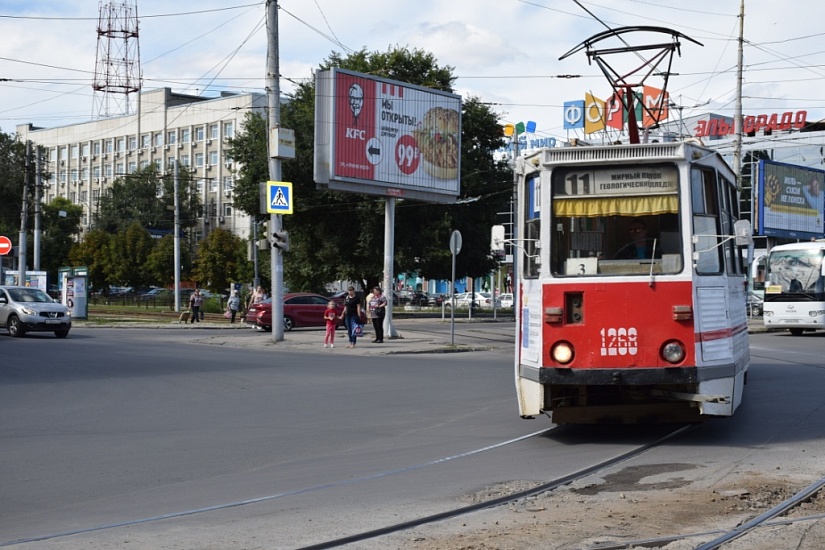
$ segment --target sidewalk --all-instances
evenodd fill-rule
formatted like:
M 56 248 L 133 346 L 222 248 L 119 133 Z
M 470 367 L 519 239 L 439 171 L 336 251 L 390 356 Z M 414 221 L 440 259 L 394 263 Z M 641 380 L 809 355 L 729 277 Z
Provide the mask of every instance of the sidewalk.
M 393 338 L 385 336 L 383 343 L 372 343 L 373 333 L 370 326 L 365 326 L 365 336 L 358 338 L 356 348 L 346 348 L 349 343 L 345 331 L 341 329 L 336 331 L 334 348 L 323 348 L 324 328 L 297 328 L 284 334 L 284 340 L 276 343 L 272 332 L 258 331 L 251 326 L 240 323 L 231 324 L 222 320 L 208 320 L 198 323 L 123 321 L 103 324 L 81 320 L 73 322 L 75 328 L 132 328 L 195 331 L 190 342 L 212 345 L 221 345 L 235 347 L 321 352 L 356 355 L 371 355 L 468 352 L 473 351 L 512 350 L 513 343 L 492 342 L 483 344 L 478 343 L 478 338 L 467 338 L 456 331 L 453 346 L 449 322 L 443 322 L 434 330 L 417 329 L 418 319 L 401 319 L 393 322 L 398 336 Z M 503 330 L 512 330 L 514 320 L 503 320 L 456 321 L 456 326 L 491 327 L 501 326 Z

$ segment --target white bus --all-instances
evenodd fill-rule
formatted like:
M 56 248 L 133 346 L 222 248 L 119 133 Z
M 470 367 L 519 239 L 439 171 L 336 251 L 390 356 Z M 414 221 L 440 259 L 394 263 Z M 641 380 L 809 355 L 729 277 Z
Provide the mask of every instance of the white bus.
M 781 245 L 771 248 L 768 258 L 763 317 L 766 328 L 786 328 L 795 336 L 801 335 L 805 330 L 825 329 L 825 263 L 822 258 L 825 253 L 825 239 L 816 241 Z

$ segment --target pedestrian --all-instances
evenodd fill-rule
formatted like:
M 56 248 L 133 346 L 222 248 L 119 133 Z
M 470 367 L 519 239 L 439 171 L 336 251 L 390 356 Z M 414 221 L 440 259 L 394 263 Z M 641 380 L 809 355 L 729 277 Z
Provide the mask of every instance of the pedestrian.
M 357 341 L 357 337 L 355 329 L 356 326 L 361 326 L 361 303 L 353 286 L 349 286 L 347 294 L 344 300 L 344 309 L 338 319 L 343 319 L 345 324 L 350 343 L 346 348 L 355 348 Z
M 367 320 L 369 323 L 372 319 L 371 315 L 371 311 L 369 307 L 369 305 L 374 296 L 373 292 L 371 290 L 370 293 L 366 296 L 365 301 L 366 306 L 367 304 L 366 317 L 367 315 Z
M 199 289 L 196 289 L 190 298 L 190 302 L 191 318 L 190 323 L 200 322 L 200 317 L 199 313 L 203 302 L 203 298 L 201 294 Z
M 337 320 L 336 303 L 333 301 L 329 301 L 327 308 L 324 313 L 324 318 L 326 321 L 326 329 L 324 341 L 324 347 L 334 348 L 334 342 Z
M 234 324 L 236 316 L 240 307 L 240 299 L 238 295 L 238 291 L 233 289 L 230 297 L 227 302 L 227 310 L 230 315 L 230 324 Z
M 262 286 L 258 285 L 251 295 L 248 302 L 247 307 L 247 311 L 252 304 L 257 304 L 267 299 L 267 296 Z
M 385 316 L 386 308 L 388 304 L 387 298 L 383 294 L 380 288 L 376 286 L 373 290 L 372 297 L 368 302 L 368 313 L 373 325 L 375 332 L 375 337 L 372 343 L 383 343 L 384 331 L 383 325 Z

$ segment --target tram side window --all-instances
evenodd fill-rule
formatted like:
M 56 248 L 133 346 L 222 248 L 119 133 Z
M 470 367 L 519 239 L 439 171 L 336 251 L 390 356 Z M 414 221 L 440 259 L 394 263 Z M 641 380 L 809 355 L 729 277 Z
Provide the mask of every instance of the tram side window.
M 722 272 L 722 249 L 719 245 L 719 209 L 716 176 L 716 172 L 710 169 L 694 168 L 691 172 L 691 190 L 693 213 L 693 232 L 697 239 L 693 249 L 696 254 L 695 266 L 697 273 L 713 274 Z
M 526 179 L 525 199 L 524 204 L 525 209 L 524 216 L 525 221 L 522 233 L 524 255 L 522 255 L 523 273 L 525 278 L 535 278 L 539 276 L 540 259 L 539 258 L 540 248 L 539 244 L 540 234 L 541 188 L 540 177 L 536 176 Z
M 720 184 L 719 189 L 721 201 L 720 215 L 721 227 L 721 235 L 735 235 L 734 224 L 738 219 L 738 203 L 734 186 L 732 182 L 726 179 L 720 174 L 718 176 Z M 742 257 L 737 247 L 734 239 L 729 239 L 724 242 L 726 268 L 728 275 L 744 275 Z

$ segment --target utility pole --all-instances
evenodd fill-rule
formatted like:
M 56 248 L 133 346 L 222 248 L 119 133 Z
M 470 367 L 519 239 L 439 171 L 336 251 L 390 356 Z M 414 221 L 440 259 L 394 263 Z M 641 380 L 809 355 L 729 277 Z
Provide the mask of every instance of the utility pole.
M 42 184 L 41 165 L 43 149 L 40 145 L 35 148 L 36 153 L 35 164 L 36 169 L 35 180 L 34 224 L 33 241 L 33 271 L 40 271 L 41 257 L 41 196 Z
M 278 5 L 277 0 L 267 0 L 267 24 L 268 32 L 267 67 L 268 125 L 270 140 L 280 123 L 279 53 L 278 48 Z M 274 342 L 284 341 L 283 312 L 283 251 L 274 247 L 271 250 L 271 273 L 272 331 Z M 269 161 L 269 176 L 271 181 L 281 181 L 281 159 L 270 156 Z M 277 214 L 270 214 L 270 218 L 268 230 L 270 234 L 283 231 L 282 216 Z M 267 151 L 272 151 L 271 143 Z
M 26 142 L 25 164 L 24 183 L 21 219 L 21 226 L 18 245 L 19 249 L 18 282 L 19 286 L 25 286 L 26 282 L 27 266 L 27 232 L 28 210 L 29 175 L 30 169 L 31 141 Z
M 173 165 L 174 219 L 174 281 L 175 303 L 175 311 L 179 313 L 181 309 L 180 291 L 181 271 L 180 214 L 179 181 L 179 166 L 176 159 L 172 159 Z
M 738 47 L 737 76 L 737 90 L 735 106 L 734 127 L 735 143 L 734 151 L 733 168 L 735 173 L 737 190 L 741 193 L 742 185 L 741 166 L 743 122 L 742 105 L 743 69 L 743 52 L 744 30 L 744 0 L 740 0 L 740 13 L 739 17 L 740 21 Z

